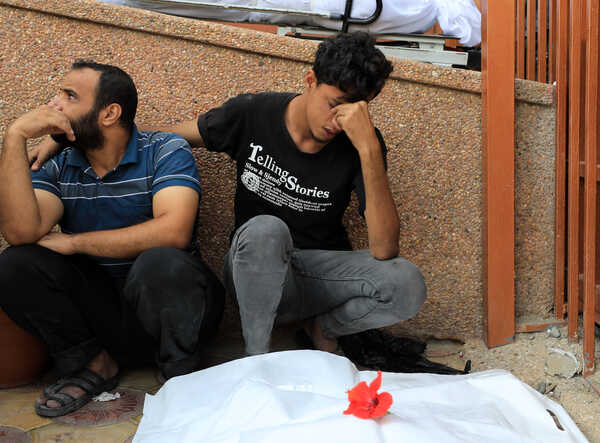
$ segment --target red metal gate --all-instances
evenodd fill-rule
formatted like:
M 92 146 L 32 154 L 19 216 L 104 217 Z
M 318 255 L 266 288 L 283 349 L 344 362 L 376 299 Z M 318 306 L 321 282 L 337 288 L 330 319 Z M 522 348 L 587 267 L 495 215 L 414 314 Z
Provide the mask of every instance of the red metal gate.
M 578 341 L 580 305 L 583 309 L 583 334 L 584 376 L 594 372 L 594 336 L 595 322 L 600 322 L 600 265 L 598 239 L 600 212 L 597 202 L 599 181 L 598 165 L 599 98 L 599 0 L 484 0 L 482 7 L 484 23 L 493 23 L 495 32 L 483 32 L 483 59 L 497 56 L 494 48 L 515 40 L 515 64 L 493 65 L 497 72 L 492 73 L 489 64 L 483 63 L 483 82 L 492 77 L 503 78 L 513 77 L 555 84 L 557 101 L 556 140 L 556 151 L 555 302 L 555 316 L 558 321 L 568 315 L 568 332 L 570 341 Z M 489 100 L 490 91 L 484 88 L 483 121 L 499 121 L 490 114 L 514 115 L 514 101 L 510 110 L 506 104 L 504 109 L 493 108 Z M 484 158 L 490 154 L 484 138 Z M 486 199 L 498 199 L 497 195 L 487 194 Z M 514 16 L 506 18 L 506 10 L 514 12 Z M 504 139 L 504 152 L 510 141 Z M 484 125 L 484 132 L 491 129 L 491 125 Z M 498 311 L 486 314 L 500 316 Z M 565 286 L 568 301 L 565 305 Z M 494 278 L 488 269 L 488 278 Z M 484 296 L 489 300 L 491 293 Z M 507 165 L 507 159 L 500 158 Z

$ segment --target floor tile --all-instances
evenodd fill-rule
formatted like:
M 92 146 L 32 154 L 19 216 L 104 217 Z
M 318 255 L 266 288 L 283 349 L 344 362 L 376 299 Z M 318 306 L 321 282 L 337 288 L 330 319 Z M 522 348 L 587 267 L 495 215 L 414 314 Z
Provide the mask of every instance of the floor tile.
M 140 422 L 142 418 L 142 417 L 141 413 L 139 416 L 133 417 L 129 420 L 137 426 Z
M 130 388 L 145 392 L 149 392 L 161 386 L 157 380 L 155 374 L 158 369 L 152 367 L 133 370 L 125 370 L 121 372 L 120 379 L 119 388 Z
M 52 424 L 31 432 L 33 443 L 47 443 L 51 442 L 72 443 L 120 443 L 125 441 L 133 435 L 134 435 L 137 429 L 137 425 L 128 421 L 108 426 L 96 427 L 79 427 L 61 424 Z
M 32 441 L 31 437 L 25 432 L 21 430 L 16 428 L 0 426 L 0 443 L 31 443 Z
M 120 398 L 111 401 L 103 402 L 92 401 L 88 403 L 83 407 L 69 414 L 53 419 L 54 423 L 65 424 L 79 426 L 103 426 L 126 421 L 141 414 L 145 395 L 143 392 L 129 389 L 123 389 L 119 388 L 114 391 L 120 393 Z
M 40 396 L 40 392 L 24 392 L 0 391 L 0 425 L 16 427 L 26 431 L 51 423 L 49 419 L 38 416 L 34 409 L 34 402 Z

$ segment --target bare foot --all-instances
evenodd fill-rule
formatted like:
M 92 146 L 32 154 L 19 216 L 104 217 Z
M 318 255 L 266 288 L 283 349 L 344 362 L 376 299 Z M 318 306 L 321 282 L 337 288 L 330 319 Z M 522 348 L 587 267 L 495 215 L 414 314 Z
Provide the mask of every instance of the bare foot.
M 336 338 L 329 338 L 324 335 L 315 318 L 306 321 L 304 328 L 306 332 L 311 338 L 316 349 L 319 350 L 332 353 L 335 353 L 338 348 L 338 343 Z
M 94 358 L 86 367 L 99 375 L 106 380 L 115 376 L 118 372 L 118 365 L 104 349 L 103 351 Z M 67 386 L 58 392 L 60 392 L 68 394 L 74 398 L 78 398 L 85 394 L 84 390 L 76 386 Z M 52 400 L 47 400 L 43 394 L 37 401 L 38 404 L 44 404 L 50 408 L 56 408 L 62 406 L 59 402 Z

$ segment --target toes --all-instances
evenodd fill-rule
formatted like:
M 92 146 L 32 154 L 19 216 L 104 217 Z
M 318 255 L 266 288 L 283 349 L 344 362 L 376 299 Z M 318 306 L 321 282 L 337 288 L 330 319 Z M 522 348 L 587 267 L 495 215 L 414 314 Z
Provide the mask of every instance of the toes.
M 46 407 L 51 408 L 56 408 L 61 406 L 61 404 L 57 402 L 52 400 L 48 400 L 46 403 Z

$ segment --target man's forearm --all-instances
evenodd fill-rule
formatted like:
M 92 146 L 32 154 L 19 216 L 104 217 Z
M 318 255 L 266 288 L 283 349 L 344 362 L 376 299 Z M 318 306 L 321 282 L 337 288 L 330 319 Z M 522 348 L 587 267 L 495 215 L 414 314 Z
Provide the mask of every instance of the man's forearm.
M 119 229 L 90 232 L 72 235 L 71 240 L 73 247 L 73 252 L 104 257 L 119 258 L 134 258 L 142 252 L 155 247 L 168 246 L 183 249 L 188 246 L 191 239 L 191 228 L 174 227 L 168 216 L 163 216 L 152 219 L 140 224 Z
M 178 134 L 184 138 L 190 145 L 192 147 L 204 147 L 204 142 L 198 128 L 197 120 L 189 120 L 187 121 L 179 122 L 175 124 L 167 126 L 163 126 L 158 128 L 154 128 L 154 130 L 158 130 L 164 132 L 170 132 Z M 145 131 L 149 129 L 144 128 Z
M 365 149 L 360 152 L 366 203 L 365 215 L 368 231 L 369 247 L 372 255 L 379 259 L 387 259 L 397 256 L 399 247 L 399 220 L 396 207 L 389 185 L 378 141 L 371 149 Z
M 346 134 L 358 152 L 360 158 L 363 177 L 366 204 L 365 213 L 368 231 L 369 247 L 371 254 L 378 259 L 386 259 L 394 257 L 398 254 L 399 221 L 395 204 L 389 186 L 380 143 L 370 117 L 366 100 L 353 103 L 343 103 L 333 108 L 336 123 Z
M 34 242 L 45 233 L 40 232 L 41 224 L 41 218 L 38 204 L 34 193 L 29 171 L 29 165 L 26 152 L 26 138 L 8 129 L 5 134 L 2 152 L 0 154 L 0 230 L 10 244 L 18 244 Z

